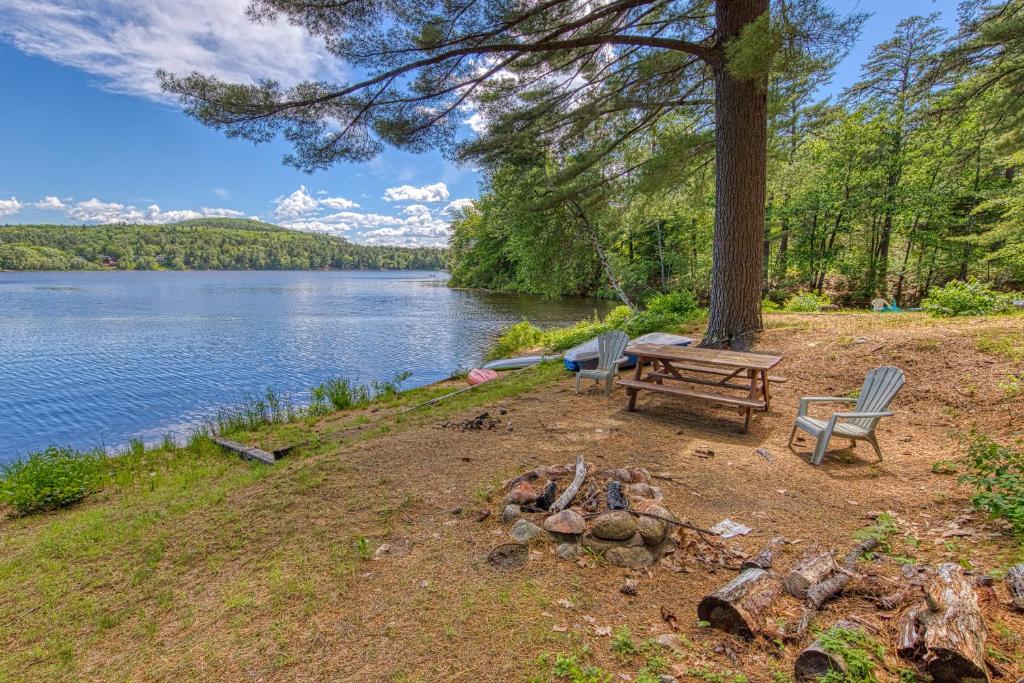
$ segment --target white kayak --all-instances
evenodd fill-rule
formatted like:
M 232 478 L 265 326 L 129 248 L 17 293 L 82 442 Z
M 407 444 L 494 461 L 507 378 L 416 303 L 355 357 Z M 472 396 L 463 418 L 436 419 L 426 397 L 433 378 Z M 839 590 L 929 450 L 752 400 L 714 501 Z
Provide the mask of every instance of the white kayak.
M 489 362 L 482 366 L 484 369 L 499 370 L 510 370 L 523 368 L 538 364 L 547 361 L 555 361 L 563 359 L 563 355 L 534 355 L 494 360 Z

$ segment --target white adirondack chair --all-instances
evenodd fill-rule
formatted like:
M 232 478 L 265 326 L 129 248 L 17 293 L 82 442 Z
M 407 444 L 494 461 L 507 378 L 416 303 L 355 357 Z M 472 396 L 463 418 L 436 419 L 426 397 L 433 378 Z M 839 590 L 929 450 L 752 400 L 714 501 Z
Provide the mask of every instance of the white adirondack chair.
M 858 398 L 844 397 L 804 397 L 800 399 L 798 412 L 788 441 L 791 448 L 797 428 L 818 439 L 811 461 L 815 466 L 821 463 L 831 436 L 837 435 L 850 439 L 852 447 L 857 439 L 870 442 L 881 461 L 882 455 L 875 433 L 876 425 L 881 418 L 894 415 L 887 408 L 905 382 L 904 372 L 897 367 L 883 366 L 868 371 Z M 827 420 L 810 417 L 807 412 L 810 404 L 819 402 L 846 402 L 855 403 L 854 411 L 835 413 Z
M 582 369 L 576 373 L 576 392 L 580 393 L 580 385 L 583 377 L 605 382 L 604 394 L 609 395 L 612 389 L 613 381 L 619 370 L 619 366 L 625 359 L 622 355 L 629 341 L 629 337 L 624 332 L 616 330 L 598 336 L 598 363 L 596 369 Z

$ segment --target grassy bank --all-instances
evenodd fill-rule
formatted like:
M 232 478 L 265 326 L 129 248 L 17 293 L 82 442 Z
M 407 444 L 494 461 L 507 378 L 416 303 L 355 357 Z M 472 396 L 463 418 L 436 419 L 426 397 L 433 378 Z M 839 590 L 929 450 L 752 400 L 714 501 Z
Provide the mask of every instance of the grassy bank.
M 175 612 L 186 626 L 195 616 L 195 608 L 182 600 L 182 592 L 196 573 L 215 571 L 243 555 L 249 515 L 230 502 L 254 484 L 271 478 L 279 494 L 252 503 L 258 510 L 284 509 L 324 479 L 317 456 L 541 386 L 561 376 L 562 369 L 550 364 L 515 373 L 435 405 L 404 413 L 400 410 L 453 391 L 452 383 L 442 383 L 398 393 L 387 393 L 372 402 L 341 411 L 327 410 L 320 415 L 278 413 L 276 419 L 231 420 L 227 435 L 268 448 L 305 443 L 275 466 L 248 463 L 224 451 L 200 433 L 185 446 L 138 447 L 105 460 L 106 480 L 87 498 L 61 511 L 5 519 L 0 566 L 1 679 L 20 680 L 33 676 L 49 680 L 76 679 L 94 664 L 92 647 L 115 631 L 137 643 L 152 643 L 160 617 Z M 219 607 L 243 619 L 249 603 L 244 594 L 253 579 L 270 581 L 269 589 L 282 600 L 300 599 L 306 589 L 302 576 L 313 556 L 300 553 L 275 558 L 269 574 L 239 579 L 233 595 L 225 595 Z M 363 558 L 360 533 L 327 541 L 322 570 L 345 582 Z M 182 543 L 182 530 L 194 518 L 202 518 L 203 533 Z M 236 412 L 251 415 L 263 412 L 249 405 Z

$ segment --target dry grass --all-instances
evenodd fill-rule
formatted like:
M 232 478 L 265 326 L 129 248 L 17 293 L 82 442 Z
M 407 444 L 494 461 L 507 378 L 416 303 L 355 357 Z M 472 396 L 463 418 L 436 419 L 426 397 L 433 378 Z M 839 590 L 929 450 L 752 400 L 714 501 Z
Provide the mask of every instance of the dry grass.
M 972 427 L 1004 441 L 1021 434 L 1022 396 L 1008 398 L 996 383 L 1015 371 L 1014 360 L 979 341 L 1024 334 L 1024 317 L 939 322 L 916 315 L 779 315 L 773 315 L 759 348 L 787 356 L 779 372 L 791 379 L 773 395 L 773 412 L 756 415 L 749 435 L 738 434 L 736 414 L 656 396 L 642 396 L 638 413 L 626 413 L 624 395 L 573 394 L 570 376 L 550 369 L 521 373 L 506 386 L 469 393 L 448 405 L 398 416 L 395 408 L 444 391 L 433 387 L 384 407 L 332 415 L 316 423 L 281 426 L 252 439 L 268 446 L 313 440 L 278 466 L 260 469 L 211 453 L 196 457 L 208 465 L 166 488 L 118 493 L 61 513 L 0 524 L 0 678 L 15 680 L 197 680 L 524 681 L 551 671 L 536 660 L 545 653 L 588 651 L 587 661 L 609 672 L 636 675 L 652 653 L 616 654 L 610 638 L 597 636 L 584 615 L 612 628 L 629 627 L 637 644 L 667 630 L 659 611 L 665 606 L 679 617 L 686 650 L 675 662 L 697 680 L 733 670 L 756 682 L 790 670 L 793 653 L 765 643 L 743 644 L 697 625 L 695 606 L 700 597 L 730 578 L 730 571 L 673 573 L 660 568 L 641 574 L 638 597 L 618 593 L 626 570 L 561 562 L 544 545 L 522 570 L 498 574 L 483 559 L 505 536 L 497 520 L 471 521 L 478 507 L 498 508 L 497 482 L 535 465 L 569 461 L 581 451 L 600 465 L 639 466 L 676 475 L 664 488 L 670 508 L 701 526 L 729 517 L 755 529 L 738 544 L 750 551 L 775 534 L 845 548 L 869 511 L 892 510 L 899 526 L 890 552 L 905 561 L 956 561 L 988 571 L 1005 566 L 1020 549 L 974 514 L 961 523 L 976 534 L 967 538 L 942 537 L 950 519 L 962 515 L 969 496 L 952 477 L 931 473 L 932 462 L 960 457 L 960 436 Z M 835 451 L 820 468 L 808 465 L 810 442 L 793 454 L 784 447 L 798 395 L 847 393 L 857 388 L 866 370 L 887 362 L 904 368 L 910 381 L 895 403 L 898 416 L 879 428 L 886 459 L 878 464 L 869 447 Z M 993 646 L 1010 681 L 1024 673 L 1024 619 L 997 607 L 990 618 Z M 438 427 L 445 419 L 472 417 L 483 406 L 508 409 L 498 430 L 462 432 Z M 413 540 L 409 555 L 366 560 L 366 550 L 400 537 Z M 844 600 L 830 607 L 819 621 L 823 626 L 857 605 Z M 710 444 L 716 454 L 708 460 L 692 456 L 695 444 Z M 753 454 L 761 446 L 775 455 L 772 464 Z

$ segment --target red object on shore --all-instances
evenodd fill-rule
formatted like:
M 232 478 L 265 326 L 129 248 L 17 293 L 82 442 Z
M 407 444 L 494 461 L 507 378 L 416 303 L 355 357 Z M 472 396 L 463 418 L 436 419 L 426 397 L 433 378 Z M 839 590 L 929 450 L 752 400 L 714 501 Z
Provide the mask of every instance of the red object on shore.
M 470 385 L 477 385 L 498 378 L 498 374 L 495 370 L 480 368 L 475 368 L 469 371 L 467 378 Z

